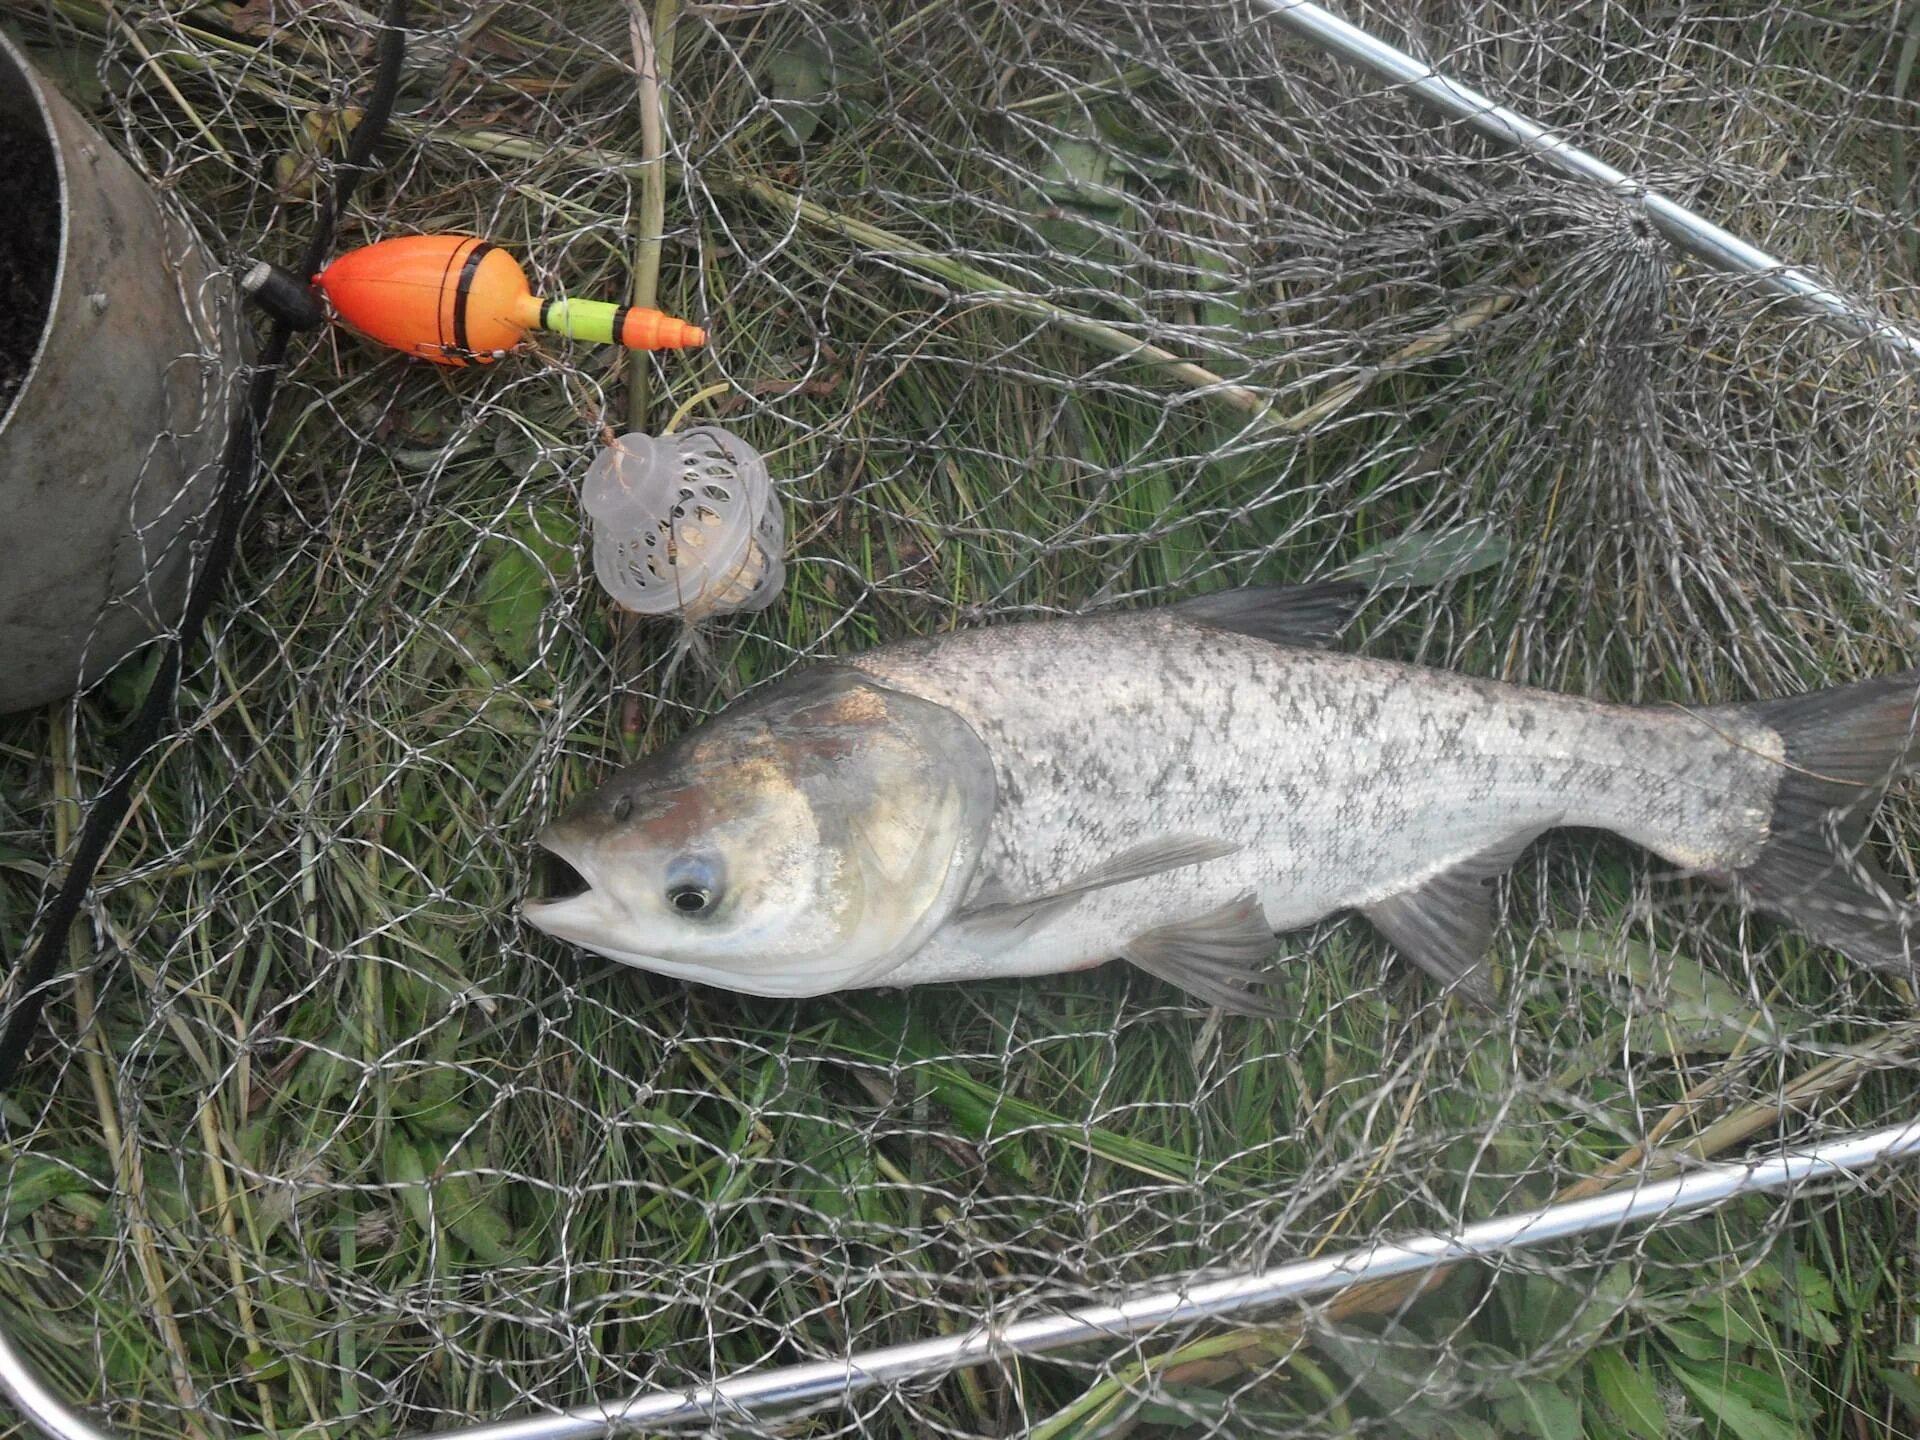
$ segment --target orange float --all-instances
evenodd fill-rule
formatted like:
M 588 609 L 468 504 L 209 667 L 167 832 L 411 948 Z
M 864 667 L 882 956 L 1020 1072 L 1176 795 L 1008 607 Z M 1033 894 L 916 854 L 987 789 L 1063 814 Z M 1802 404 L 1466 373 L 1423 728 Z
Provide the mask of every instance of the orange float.
M 565 298 L 543 299 L 534 295 L 522 266 L 510 253 L 480 238 L 460 235 L 422 235 L 391 238 L 341 255 L 313 278 L 337 314 L 352 329 L 382 344 L 447 366 L 489 365 L 519 344 L 527 331 L 538 329 L 592 342 L 615 343 L 634 350 L 685 349 L 705 344 L 705 331 L 655 309 Z

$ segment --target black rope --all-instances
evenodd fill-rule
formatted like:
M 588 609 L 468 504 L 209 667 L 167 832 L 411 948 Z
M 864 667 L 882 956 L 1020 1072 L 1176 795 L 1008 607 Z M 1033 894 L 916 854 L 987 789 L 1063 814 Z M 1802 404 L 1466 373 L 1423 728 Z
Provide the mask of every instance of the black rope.
M 36 947 L 16 971 L 12 1014 L 0 1042 L 0 1091 L 9 1088 L 30 1044 L 61 954 L 107 846 L 128 811 L 133 785 L 175 705 L 186 644 L 200 631 L 220 593 L 252 489 L 259 436 L 267 418 L 294 328 L 283 318 L 275 318 L 251 378 L 242 410 L 235 418 L 225 451 L 210 540 L 174 639 L 166 642 L 161 662 L 139 708 L 127 726 L 115 770 L 91 806 L 60 889 L 45 912 L 44 926 Z M 405 52 L 404 23 L 408 0 L 389 0 L 383 19 L 372 88 L 339 171 L 324 200 L 299 276 L 303 282 L 316 273 L 332 247 L 334 231 L 383 131 L 397 94 Z

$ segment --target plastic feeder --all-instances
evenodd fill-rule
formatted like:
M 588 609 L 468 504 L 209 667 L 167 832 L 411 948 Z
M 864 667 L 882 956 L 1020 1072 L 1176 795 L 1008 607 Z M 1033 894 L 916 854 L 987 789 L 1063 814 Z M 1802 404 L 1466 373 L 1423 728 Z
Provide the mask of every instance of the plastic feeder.
M 784 531 L 780 507 L 762 458 L 740 438 L 719 427 L 703 426 L 669 436 L 621 435 L 594 460 L 582 485 L 582 501 L 593 521 L 593 553 L 597 579 L 617 602 L 636 614 L 677 615 L 691 623 L 719 613 L 760 610 L 772 602 L 784 583 Z

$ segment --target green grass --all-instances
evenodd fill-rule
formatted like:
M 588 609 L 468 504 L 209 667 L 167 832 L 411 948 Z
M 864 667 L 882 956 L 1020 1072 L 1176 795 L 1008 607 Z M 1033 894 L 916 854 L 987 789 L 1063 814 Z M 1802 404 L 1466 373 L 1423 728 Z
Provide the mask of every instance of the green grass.
M 1371 650 L 1625 699 L 1731 698 L 1890 668 L 1911 646 L 1913 488 L 1898 383 L 1696 276 L 1674 283 L 1670 333 L 1648 353 L 1663 408 L 1658 486 L 1628 491 L 1581 339 L 1610 314 L 1568 259 L 1604 252 L 1590 216 L 1487 217 L 1432 262 L 1354 205 L 1346 131 L 1370 125 L 1443 170 L 1454 150 L 1408 119 L 1330 115 L 1304 56 L 1291 89 L 1212 90 L 1195 51 L 1141 66 L 1116 36 L 960 3 L 885 17 L 904 28 L 884 56 L 847 49 L 823 77 L 796 12 L 682 20 L 661 304 L 710 325 L 714 349 L 657 366 L 655 425 L 687 401 L 765 450 L 788 500 L 788 589 L 762 616 L 720 624 L 675 668 L 672 631 L 620 618 L 591 581 L 571 489 L 625 390 L 614 356 L 547 343 L 490 374 L 439 374 L 332 334 L 303 355 L 276 410 L 272 467 L 185 719 L 102 872 L 88 980 L 55 997 L 40 1061 L 5 1105 L 0 1317 L 58 1388 L 134 1434 L 179 1434 L 189 1394 L 233 1431 L 391 1435 L 895 1343 L 1224 1265 L 1277 1262 L 1523 1206 L 1610 1180 L 1651 1137 L 1668 1160 L 1886 1122 L 1915 1110 L 1906 993 L 1649 872 L 1622 847 L 1565 836 L 1520 865 L 1501 953 L 1517 1006 L 1500 1022 L 1445 1010 L 1353 921 L 1288 939 L 1280 1021 L 1217 1020 L 1127 971 L 777 1004 L 661 981 L 540 939 L 514 920 L 537 823 L 621 762 L 800 660 L 954 625 L 1328 573 L 1391 544 L 1415 566 L 1456 526 L 1492 528 L 1505 563 L 1381 600 L 1366 626 Z M 1638 1242 L 1559 1250 L 1315 1322 L 1181 1334 L 922 1384 L 869 1413 L 872 1434 L 1398 1433 L 1435 1436 L 1898 1435 L 1917 1423 L 1912 1179 L 1892 1176 L 1844 1196 L 1748 1204 Z M 596 4 L 557 19 L 512 6 L 469 37 L 471 67 L 418 77 L 343 244 L 402 229 L 483 228 L 576 295 L 625 293 L 638 148 L 623 10 Z M 260 178 L 311 141 L 302 120 L 362 83 L 356 35 L 322 12 L 261 45 L 203 9 L 164 25 L 119 6 L 234 161 L 214 157 L 150 69 L 118 80 L 116 138 L 174 177 L 212 235 L 284 258 L 312 220 L 306 195 L 275 205 Z M 0 729 L 0 952 L 18 958 L 40 890 L 140 691 L 135 672 Z M 1804 140 L 1867 185 L 1891 183 L 1807 117 L 1807 53 L 1856 55 L 1863 31 L 1793 32 L 1757 78 L 1703 42 L 1673 53 L 1672 134 Z M 127 59 L 124 31 L 85 0 L 14 28 L 84 62 Z M 1274 397 L 1263 419 L 1097 333 L 1142 322 L 1175 355 Z M 1485 303 L 1514 305 L 1289 429 L 1357 375 Z M 1284 261 L 1341 249 L 1309 222 L 1361 237 L 1340 280 L 1292 276 Z M 1446 179 L 1559 193 L 1492 159 Z M 1778 101 L 1727 119 L 1714 95 L 1739 75 Z M 1100 86 L 1097 144 L 1070 92 Z M 1727 213 L 1764 234 L 1761 200 Z M 831 1415 L 779 1433 L 835 1434 Z

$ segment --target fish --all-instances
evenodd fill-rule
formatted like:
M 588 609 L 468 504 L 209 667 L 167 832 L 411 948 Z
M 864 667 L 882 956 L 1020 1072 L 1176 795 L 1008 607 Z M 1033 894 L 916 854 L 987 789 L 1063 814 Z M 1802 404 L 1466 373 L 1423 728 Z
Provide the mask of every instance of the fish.
M 1786 698 L 1702 706 L 1616 704 L 1352 653 L 1336 644 L 1371 591 L 1355 582 L 1224 590 L 1163 606 L 958 629 L 800 668 L 617 772 L 535 836 L 562 883 L 521 905 L 535 929 L 648 972 L 761 997 L 799 998 L 868 987 L 999 979 L 1084 970 L 1120 959 L 1222 1010 L 1271 1015 L 1270 972 L 1281 935 L 1345 911 L 1362 914 L 1397 953 L 1473 1006 L 1497 1005 L 1491 962 L 1496 881 L 1543 832 L 1567 827 L 1607 830 L 1872 969 L 1912 978 L 1920 942 L 1913 913 L 1865 842 L 1871 810 L 1920 757 L 1920 671 L 1874 678 Z

